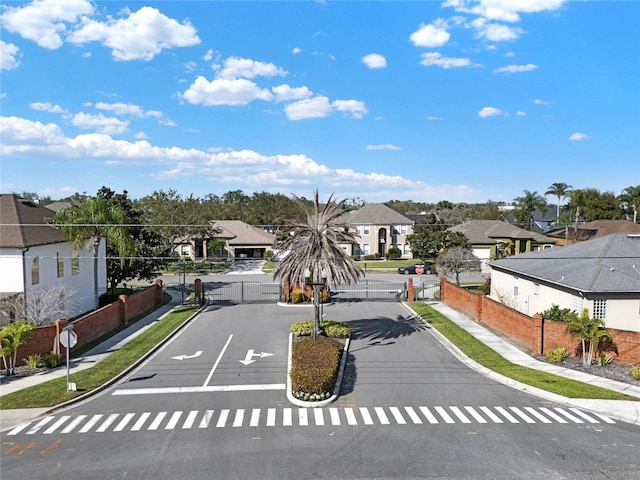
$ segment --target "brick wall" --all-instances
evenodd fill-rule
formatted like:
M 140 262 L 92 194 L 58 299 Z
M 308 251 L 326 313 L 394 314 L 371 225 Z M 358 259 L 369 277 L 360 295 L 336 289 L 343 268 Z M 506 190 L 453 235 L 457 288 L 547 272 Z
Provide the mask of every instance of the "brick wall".
M 489 298 L 481 292 L 471 292 L 454 284 L 449 282 L 443 277 L 440 281 L 441 300 L 453 308 L 513 339 L 532 354 L 542 354 L 556 347 L 561 346 L 567 347 L 572 355 L 581 355 L 580 340 L 572 338 L 564 332 L 566 326 L 563 322 L 544 321 L 540 315 L 528 316 Z M 615 360 L 621 363 L 636 365 L 640 364 L 640 333 L 612 329 L 608 329 L 613 338 L 613 345 L 617 354 Z
M 78 339 L 77 343 L 70 351 L 76 350 L 127 323 L 132 319 L 148 311 L 162 303 L 162 280 L 157 280 L 152 286 L 128 296 L 121 295 L 118 300 L 73 321 L 74 330 Z M 23 365 L 22 359 L 36 353 L 44 354 L 52 351 L 55 347 L 54 343 L 57 335 L 69 322 L 61 318 L 56 324 L 34 328 L 28 342 L 19 347 L 17 354 L 17 365 Z M 62 355 L 66 355 L 64 347 L 59 345 L 59 351 Z

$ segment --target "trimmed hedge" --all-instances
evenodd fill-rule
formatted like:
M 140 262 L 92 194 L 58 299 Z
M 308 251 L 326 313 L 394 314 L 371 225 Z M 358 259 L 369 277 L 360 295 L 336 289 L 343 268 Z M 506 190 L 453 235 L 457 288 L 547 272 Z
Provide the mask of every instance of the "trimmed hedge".
M 351 331 L 349 326 L 345 323 L 328 320 L 320 320 L 320 329 L 326 336 L 334 338 L 349 338 Z M 290 330 L 291 333 L 298 337 L 303 336 L 309 336 L 312 334 L 313 326 L 313 321 L 311 320 L 298 322 L 291 325 Z
M 307 395 L 324 395 L 328 392 L 332 392 L 336 382 L 342 345 L 338 340 L 326 337 L 319 337 L 315 340 L 307 337 L 294 341 L 292 351 L 292 364 L 290 374 L 293 392 L 303 392 Z

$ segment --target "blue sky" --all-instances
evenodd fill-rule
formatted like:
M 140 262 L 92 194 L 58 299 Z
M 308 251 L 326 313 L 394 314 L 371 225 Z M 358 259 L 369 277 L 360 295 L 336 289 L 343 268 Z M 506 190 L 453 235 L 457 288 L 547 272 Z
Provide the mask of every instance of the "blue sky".
M 316 188 L 322 197 L 358 198 L 370 203 L 394 200 L 471 202 L 511 201 L 527 190 L 543 194 L 553 182 L 617 193 L 640 182 L 640 1 L 501 0 L 385 1 L 125 1 L 39 0 L 28 2 L 4 0 L 0 8 L 0 192 L 28 191 L 59 198 L 78 192 L 94 195 L 102 185 L 138 198 L 160 189 L 201 196 L 241 189 L 247 194 L 264 191 L 307 196 Z

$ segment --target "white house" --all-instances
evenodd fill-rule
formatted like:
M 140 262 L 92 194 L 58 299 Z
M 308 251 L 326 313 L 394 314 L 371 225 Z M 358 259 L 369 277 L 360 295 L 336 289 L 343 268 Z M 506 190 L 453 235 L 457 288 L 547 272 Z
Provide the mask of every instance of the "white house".
M 589 310 L 590 316 L 602 319 L 607 327 L 615 329 L 640 332 L 640 234 L 612 234 L 569 246 L 531 252 L 493 261 L 489 265 L 491 269 L 491 298 L 530 316 L 545 311 L 553 305 L 573 310 L 579 313 L 585 308 Z
M 64 240 L 60 231 L 46 223 L 47 219 L 52 218 L 55 212 L 37 204 L 10 194 L 0 194 L 0 273 L 0 301 L 20 297 L 23 304 L 33 304 L 28 300 L 43 298 L 52 291 L 56 292 L 68 316 L 73 316 L 96 308 L 94 292 L 94 262 L 92 249 L 74 249 L 71 243 Z M 107 290 L 106 264 L 106 247 L 103 239 L 99 247 L 98 278 L 99 295 Z M 14 319 L 16 312 L 3 301 L 0 308 L 0 324 L 6 324 Z

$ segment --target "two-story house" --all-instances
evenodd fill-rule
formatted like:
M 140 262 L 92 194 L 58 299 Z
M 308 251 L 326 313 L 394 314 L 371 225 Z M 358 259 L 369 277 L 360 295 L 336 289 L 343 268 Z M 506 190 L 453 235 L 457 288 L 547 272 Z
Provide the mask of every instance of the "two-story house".
M 384 258 L 389 248 L 396 247 L 401 250 L 403 258 L 412 258 L 412 253 L 406 237 L 413 232 L 414 221 L 384 204 L 367 204 L 357 210 L 347 212 L 343 215 L 345 222 L 352 224 L 356 229 L 358 244 L 345 246 L 348 254 L 356 256 L 377 255 Z
M 94 290 L 94 263 L 92 250 L 84 249 L 75 249 L 70 242 L 65 241 L 59 229 L 47 224 L 47 220 L 54 216 L 55 212 L 35 203 L 11 194 L 0 194 L 0 287 L 0 324 L 5 324 L 16 319 L 15 302 L 16 298 L 25 305 L 37 305 L 45 302 L 47 296 L 53 291 L 64 298 L 58 298 L 58 304 L 63 303 L 65 311 L 70 317 L 96 308 Z M 106 246 L 102 239 L 99 249 L 98 275 L 99 281 L 99 293 L 106 292 Z M 56 320 L 45 315 L 38 318 L 51 321 Z

